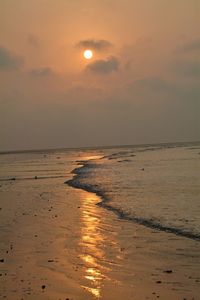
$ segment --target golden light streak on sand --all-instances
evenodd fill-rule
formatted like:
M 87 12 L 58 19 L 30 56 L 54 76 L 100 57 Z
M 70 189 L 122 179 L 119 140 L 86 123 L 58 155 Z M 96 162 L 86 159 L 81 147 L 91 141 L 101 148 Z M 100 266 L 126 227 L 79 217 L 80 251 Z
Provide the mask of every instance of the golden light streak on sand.
M 99 159 L 103 156 L 101 155 L 95 155 L 91 153 L 90 155 L 89 152 L 87 156 L 84 155 L 82 158 L 83 158 L 83 161 L 92 160 Z M 81 161 L 81 158 L 80 159 Z
M 84 245 L 84 253 L 80 256 L 85 265 L 85 275 L 86 283 L 83 287 L 98 299 L 101 298 L 101 289 L 102 281 L 105 277 L 105 274 L 103 274 L 103 269 L 106 269 L 99 263 L 104 259 L 105 253 L 100 247 L 101 243 L 104 238 L 101 233 L 100 229 L 100 225 L 101 221 L 98 217 L 97 207 L 94 205 L 100 200 L 97 196 L 93 194 L 89 194 L 83 198 L 82 211 L 82 220 L 83 224 L 82 229 L 82 237 L 81 244 Z

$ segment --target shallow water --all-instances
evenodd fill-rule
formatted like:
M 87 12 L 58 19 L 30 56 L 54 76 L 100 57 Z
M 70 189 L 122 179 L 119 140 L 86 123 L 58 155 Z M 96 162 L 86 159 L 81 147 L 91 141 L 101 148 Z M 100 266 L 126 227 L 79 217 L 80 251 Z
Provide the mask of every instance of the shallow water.
M 183 295 L 189 299 L 199 294 L 199 241 L 192 241 L 199 238 L 199 154 L 200 150 L 198 145 L 156 145 L 154 146 L 121 147 L 108 149 L 66 150 L 5 154 L 0 156 L 0 203 L 1 223 L 0 254 L 5 260 L 0 269 L 2 284 L 0 295 L 6 295 L 9 300 L 17 293 L 19 299 L 26 297 L 30 299 L 115 299 L 155 299 L 155 292 L 164 299 L 182 299 Z M 48 287 L 45 293 L 41 291 L 41 283 Z M 173 270 L 171 275 L 164 273 L 168 269 Z M 187 239 L 175 235 L 180 235 L 191 238 Z M 157 284 L 162 279 L 163 285 Z M 68 185 L 79 188 L 75 190 Z
M 98 159 L 91 160 L 83 163 L 83 167 L 76 169 L 77 176 L 70 183 L 71 185 L 95 192 L 102 197 L 103 202 L 103 206 L 114 211 L 122 218 L 134 221 L 149 227 L 200 240 L 200 150 L 199 145 L 177 145 L 164 145 L 140 147 L 128 147 L 125 149 L 109 149 L 107 155 Z
M 20 153 L 6 154 L 0 155 L 0 181 L 3 183 L 21 180 L 52 179 L 59 178 L 64 182 L 72 177 L 71 172 L 75 168 L 74 180 L 69 183 L 73 186 L 97 193 L 102 199 L 104 203 L 102 205 L 106 208 L 111 209 L 121 217 L 151 227 L 200 240 L 200 144 L 197 143 L 193 144 L 172 144 L 122 147 L 87 150 L 66 150 Z M 6 189 L 6 184 L 1 187 Z

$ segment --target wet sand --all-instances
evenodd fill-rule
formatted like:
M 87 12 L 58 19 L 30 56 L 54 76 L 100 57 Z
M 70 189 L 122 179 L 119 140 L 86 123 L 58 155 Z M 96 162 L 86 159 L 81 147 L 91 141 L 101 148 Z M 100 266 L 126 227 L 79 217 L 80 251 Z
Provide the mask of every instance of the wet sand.
M 168 233 L 158 231 L 127 221 L 118 218 L 114 213 L 96 205 L 100 200 L 95 194 L 73 188 L 65 185 L 62 178 L 52 179 L 5 182 L 0 184 L 0 292 L 0 299 L 42 299 L 74 299 L 106 299 L 128 299 L 141 300 L 145 299 L 182 300 L 200 299 L 200 242 Z

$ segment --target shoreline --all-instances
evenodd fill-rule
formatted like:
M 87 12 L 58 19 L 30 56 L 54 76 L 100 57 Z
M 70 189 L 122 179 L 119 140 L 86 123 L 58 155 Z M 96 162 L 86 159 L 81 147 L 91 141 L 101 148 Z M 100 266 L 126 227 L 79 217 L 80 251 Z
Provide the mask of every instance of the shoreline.
M 89 168 L 91 165 L 92 160 L 85 160 L 87 161 L 78 162 L 82 165 L 72 170 L 72 174 L 76 175 L 71 179 L 68 180 L 64 183 L 74 188 L 81 189 L 90 193 L 93 193 L 100 198 L 100 202 L 97 203 L 97 205 L 102 207 L 113 212 L 118 218 L 133 222 L 144 226 L 148 228 L 154 229 L 168 233 L 171 233 L 182 237 L 191 239 L 200 242 L 200 234 L 196 234 L 188 231 L 184 231 L 178 228 L 169 227 L 151 220 L 135 216 L 131 216 L 131 217 L 120 209 L 108 204 L 110 200 L 106 195 L 104 191 L 99 189 L 96 185 L 80 183 L 83 176 L 84 177 L 82 170 L 86 169 L 84 168 Z
M 76 147 L 68 147 L 70 148 L 63 147 L 59 148 L 35 149 L 28 149 L 10 150 L 0 151 L 0 155 L 12 154 L 35 153 L 41 154 L 46 153 L 62 152 L 82 150 L 82 151 L 86 151 L 102 149 L 102 150 L 107 149 L 121 148 L 138 147 L 142 147 L 160 145 L 180 145 L 180 147 L 186 145 L 191 145 L 189 144 L 195 145 L 199 145 L 200 141 L 183 141 L 165 142 L 145 143 L 121 145 L 114 145 L 96 146 Z
M 200 245 L 197 241 L 152 228 L 118 217 L 102 206 L 102 195 L 86 191 L 79 187 L 78 189 L 63 183 L 62 178 L 44 179 L 46 180 L 18 180 L 2 183 L 0 187 L 0 214 L 1 220 L 0 243 L 0 272 L 0 298 L 11 300 L 15 299 L 32 300 L 101 300 L 118 300 L 122 298 L 129 300 L 154 300 L 159 298 L 163 300 L 199 300 L 200 288 Z M 83 165 L 76 168 L 77 154 L 74 160 L 63 160 L 66 177 L 66 181 L 73 182 L 72 173 L 76 176 L 84 176 Z M 40 162 L 48 163 L 51 167 L 56 165 L 57 159 L 57 154 L 53 157 L 41 158 Z M 84 153 L 83 157 L 91 157 L 94 153 Z M 24 161 L 22 156 L 22 163 L 20 168 L 24 168 Z M 80 163 L 84 161 L 78 158 Z M 91 163 L 85 159 L 85 163 Z M 35 169 L 33 164 L 31 170 Z

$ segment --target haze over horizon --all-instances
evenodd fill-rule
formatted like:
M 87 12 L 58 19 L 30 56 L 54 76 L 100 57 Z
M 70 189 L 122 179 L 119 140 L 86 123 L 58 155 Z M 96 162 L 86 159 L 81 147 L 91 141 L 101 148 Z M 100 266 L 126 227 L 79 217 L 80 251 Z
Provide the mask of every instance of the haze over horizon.
M 125 145 L 165 142 L 200 141 L 200 2 L 196 0 L 175 0 L 171 2 L 164 0 L 117 0 L 86 1 L 52 0 L 0 0 L 0 151 L 28 149 L 61 148 L 113 145 Z M 82 56 L 85 49 L 93 50 L 93 56 L 89 61 Z

